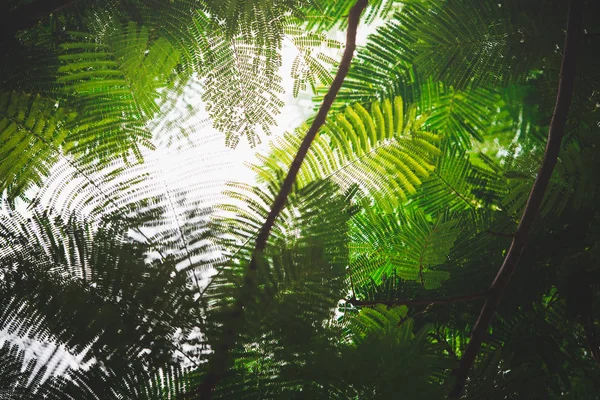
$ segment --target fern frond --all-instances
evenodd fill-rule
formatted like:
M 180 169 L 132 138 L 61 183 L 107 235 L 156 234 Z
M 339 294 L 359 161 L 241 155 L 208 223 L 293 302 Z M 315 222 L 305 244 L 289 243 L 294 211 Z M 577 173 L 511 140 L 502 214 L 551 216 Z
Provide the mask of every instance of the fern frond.
M 339 49 L 343 47 L 341 43 L 328 37 L 327 35 L 320 33 L 307 32 L 303 29 L 291 24 L 285 26 L 285 36 L 294 47 L 297 52 L 292 64 L 290 75 L 293 80 L 293 96 L 297 97 L 300 91 L 305 91 L 308 83 L 313 93 L 316 92 L 317 85 L 329 86 L 333 80 L 333 78 L 330 72 L 331 67 L 336 65 L 337 61 L 325 54 L 321 49 Z
M 414 47 L 417 54 L 414 61 L 421 73 L 434 76 L 458 88 L 464 88 L 470 85 L 474 86 L 503 84 L 508 82 L 523 80 L 529 71 L 528 54 L 519 54 L 519 61 L 515 63 L 516 55 L 511 53 L 515 50 L 511 45 L 512 37 L 523 38 L 527 36 L 524 27 L 515 27 L 511 22 L 507 8 L 486 2 L 473 2 L 469 0 L 459 0 L 443 3 L 419 16 L 418 30 L 413 35 L 418 39 Z M 463 18 L 471 14 L 474 18 Z
M 361 84 L 358 78 L 360 72 L 373 71 L 368 80 L 381 89 L 392 88 L 398 80 L 411 83 L 413 75 L 412 66 L 421 77 L 431 77 L 459 90 L 469 87 L 488 87 L 500 84 L 523 82 L 539 58 L 532 55 L 536 53 L 535 43 L 541 42 L 530 19 L 524 18 L 510 7 L 500 7 L 495 3 L 456 0 L 447 2 L 412 2 L 406 5 L 375 35 L 371 36 L 361 58 L 367 62 L 357 66 L 352 80 L 360 87 L 367 88 L 366 81 Z M 511 19 L 519 21 L 514 25 Z
M 83 379 L 73 376 L 68 379 L 58 376 L 51 376 L 43 379 L 48 373 L 52 373 L 53 364 L 60 355 L 56 353 L 49 358 L 47 365 L 38 369 L 37 359 L 31 357 L 32 348 L 24 349 L 17 344 L 10 343 L 9 340 L 0 340 L 0 399 L 7 400 L 18 398 L 24 400 L 33 400 L 41 398 L 52 400 L 73 400 L 77 399 L 86 400 L 92 400 L 97 398 L 95 394 L 86 387 Z
M 411 36 L 416 23 L 412 14 L 413 6 L 417 9 L 421 6 L 411 5 L 395 16 L 401 20 L 393 20 L 377 30 L 375 34 L 370 35 L 366 46 L 359 50 L 357 57 L 360 61 L 352 65 L 347 79 L 336 101 L 337 106 L 343 108 L 347 103 L 362 102 L 370 102 L 387 97 L 402 96 L 404 100 L 418 107 L 418 113 L 424 117 L 427 129 L 454 139 L 466 148 L 471 148 L 471 141 L 482 141 L 484 133 L 491 127 L 500 100 L 498 94 L 488 89 L 480 88 L 473 90 L 458 90 L 451 85 L 434 79 L 431 74 L 425 74 L 415 70 L 414 58 L 416 50 L 413 44 L 417 39 Z
M 598 190 L 598 183 L 591 172 L 597 169 L 600 162 L 593 149 L 597 144 L 597 138 L 593 137 L 591 133 L 582 134 L 584 143 L 590 147 L 580 148 L 581 144 L 575 141 L 566 145 L 559 155 L 558 162 L 548 188 L 540 212 L 542 216 L 551 215 L 555 217 L 565 211 L 571 205 L 577 208 L 586 206 L 594 197 Z M 535 148 L 529 153 L 514 155 L 509 158 L 504 169 L 504 173 L 508 179 L 509 192 L 502 200 L 503 205 L 509 213 L 518 215 L 525 206 L 528 196 L 528 192 L 535 179 L 541 158 L 540 148 Z
M 7 190 L 8 198 L 13 199 L 22 194 L 31 187 L 41 185 L 43 178 L 48 176 L 49 170 L 58 157 L 57 152 L 62 150 L 69 135 L 66 125 L 74 120 L 75 114 L 61 107 L 55 101 L 36 95 L 13 92 L 1 92 L 0 97 L 0 177 L 0 191 Z
M 381 305 L 373 308 L 362 308 L 358 314 L 350 316 L 349 327 L 362 322 L 363 328 L 358 330 L 359 333 L 349 335 L 356 341 L 354 345 L 341 349 L 341 359 L 346 361 L 340 368 L 343 374 L 339 384 L 346 384 L 345 392 L 346 398 L 390 398 L 400 392 L 411 398 L 435 399 L 443 395 L 443 387 L 440 383 L 440 375 L 447 368 L 452 367 L 452 361 L 438 354 L 426 337 L 431 328 L 427 325 L 416 330 L 414 320 L 406 317 L 406 307 L 387 309 Z M 408 364 L 412 365 L 410 369 L 403 368 Z
M 482 142 L 486 133 L 490 130 L 500 99 L 497 93 L 482 88 L 464 91 L 458 91 L 451 89 L 441 90 L 439 97 L 432 99 L 435 103 L 426 117 L 425 127 L 430 130 L 455 139 L 462 147 L 467 149 L 471 147 L 471 141 Z
M 367 307 L 363 308 L 356 314 L 349 313 L 343 317 L 347 320 L 347 340 L 354 345 L 359 345 L 364 341 L 365 337 L 372 335 L 379 336 L 384 336 L 391 331 L 395 330 L 395 327 L 403 324 L 407 319 L 408 309 L 405 305 L 391 308 L 380 304 L 373 307 Z M 405 328 L 411 324 L 403 325 L 403 333 L 408 336 L 406 339 L 411 339 L 412 332 Z
M 373 103 L 370 112 L 358 104 L 332 116 L 315 139 L 298 174 L 297 184 L 302 187 L 313 181 L 320 179 L 329 179 L 337 183 L 345 190 L 355 184 L 383 207 L 392 208 L 406 201 L 433 169 L 432 161 L 439 152 L 437 146 L 438 136 L 418 129 L 420 121 L 415 121 L 413 113 L 405 119 L 403 115 L 404 110 L 401 98 L 395 98 L 393 103 L 388 100 Z M 294 153 L 300 142 L 300 135 L 307 127 L 301 127 L 293 134 L 288 133 L 278 140 L 268 156 L 259 156 L 264 166 L 253 166 L 261 179 L 268 182 L 274 182 L 277 178 L 277 171 L 285 170 L 291 162 L 290 155 Z
M 197 15 L 192 26 L 193 36 L 202 40 L 202 64 L 198 65 L 202 75 L 202 82 L 205 87 L 203 98 L 205 106 L 211 117 L 214 127 L 225 133 L 228 145 L 235 146 L 241 137 L 246 137 L 251 145 L 256 144 L 261 132 L 268 135 L 275 122 L 274 117 L 283 105 L 280 96 L 283 92 L 278 71 L 281 61 L 277 53 L 282 40 L 265 44 L 245 38 L 242 34 L 230 37 L 222 33 L 218 26 L 202 15 Z
M 346 104 L 357 103 L 368 104 L 375 101 L 396 96 L 400 96 L 407 102 L 415 105 L 418 98 L 417 93 L 422 83 L 422 77 L 413 72 L 410 62 L 410 57 L 403 52 L 412 52 L 411 48 L 404 42 L 405 38 L 411 38 L 409 31 L 413 25 L 406 21 L 400 22 L 394 19 L 377 29 L 376 33 L 369 36 L 367 43 L 364 47 L 358 49 L 357 61 L 351 65 L 343 86 L 334 103 L 334 107 L 343 108 Z
M 62 64 L 58 70 L 60 75 L 58 81 L 64 84 L 64 92 L 71 97 L 70 101 L 86 118 L 79 118 L 75 124 L 71 126 L 73 147 L 69 150 L 82 158 L 93 160 L 93 157 L 104 159 L 116 156 L 126 156 L 132 153 L 141 159 L 139 145 L 152 148 L 149 140 L 151 135 L 146 131 L 145 123 L 159 110 L 157 102 L 160 98 L 158 89 L 172 87 L 173 70 L 179 61 L 179 53 L 164 39 L 150 40 L 148 29 L 130 22 L 126 27 L 110 29 L 102 35 L 71 32 L 72 41 L 61 44 L 64 53 L 58 57 Z
M 533 68 L 543 68 L 535 62 L 541 58 L 534 55 L 542 48 L 548 49 L 548 54 L 553 51 L 547 47 L 549 39 L 540 37 L 533 25 L 535 13 L 525 15 L 521 10 L 491 3 L 475 3 L 461 0 L 446 2 L 412 2 L 404 6 L 392 19 L 370 36 L 366 46 L 360 50 L 336 102 L 337 107 L 342 108 L 345 104 L 357 102 L 370 102 L 384 98 L 399 95 L 412 104 L 418 105 L 420 114 L 431 115 L 433 125 L 448 122 L 449 131 L 436 131 L 456 138 L 468 148 L 471 138 L 480 141 L 484 132 L 489 131 L 493 115 L 497 113 L 498 103 L 497 95 L 488 89 L 512 83 L 525 84 Z M 463 17 L 475 14 L 477 18 Z
M 185 273 L 177 274 L 173 257 L 147 261 L 151 247 L 128 239 L 127 232 L 132 226 L 108 219 L 97 229 L 73 219 L 67 222 L 47 215 L 34 215 L 34 219 L 27 220 L 14 214 L 11 219 L 0 219 L 2 250 L 0 254 L 0 268 L 5 279 L 0 286 L 0 296 L 5 299 L 15 299 L 15 304 L 26 303 L 27 307 L 17 311 L 26 320 L 37 314 L 44 318 L 44 327 L 58 343 L 62 343 L 74 354 L 84 353 L 83 362 L 100 362 L 107 374 L 119 377 L 137 368 L 143 369 L 152 366 L 163 366 L 171 361 L 173 349 L 172 337 L 178 326 L 184 328 L 191 304 L 189 282 Z M 152 353 L 146 353 L 143 348 L 155 348 Z
M 242 0 L 212 0 L 204 2 L 204 6 L 207 13 L 216 21 L 221 23 L 223 31 L 232 36 L 241 31 L 246 37 L 267 33 L 264 37 L 258 40 L 271 40 L 274 36 L 274 30 L 281 28 L 281 20 L 288 15 L 292 15 L 301 16 L 301 7 L 313 4 L 313 0 L 262 0 L 254 2 L 249 2 Z
M 402 279 L 416 281 L 426 288 L 437 288 L 449 275 L 448 271 L 437 270 L 439 266 L 447 262 L 449 253 L 460 231 L 456 220 L 441 216 L 430 222 L 421 211 L 411 212 L 399 212 L 387 215 L 373 211 L 366 211 L 353 218 L 351 234 L 352 262 L 350 267 L 354 282 L 360 285 L 372 278 L 377 283 L 381 282 L 382 276 L 395 274 Z
M 446 152 L 445 156 L 439 158 L 435 169 L 431 175 L 423 184 L 415 198 L 419 205 L 426 213 L 435 212 L 440 210 L 461 211 L 470 209 L 474 210 L 484 207 L 497 207 L 506 193 L 507 188 L 501 169 L 491 170 L 473 166 L 465 152 L 448 144 L 445 148 Z
M 312 183 L 294 192 L 276 222 L 264 256 L 258 266 L 257 284 L 249 297 L 245 297 L 245 316 L 234 353 L 239 363 L 232 366 L 232 375 L 217 390 L 215 395 L 224 398 L 252 393 L 257 385 L 264 386 L 264 390 L 270 393 L 286 392 L 308 384 L 298 380 L 297 375 L 309 372 L 314 360 L 314 346 L 332 346 L 324 335 L 332 322 L 335 306 L 346 290 L 344 275 L 347 264 L 346 230 L 349 216 L 347 200 L 338 194 L 339 189 L 329 181 Z M 223 250 L 223 259 L 200 299 L 211 319 L 204 332 L 210 343 L 218 343 L 224 329 L 231 324 L 231 305 L 241 294 L 242 278 L 253 248 L 252 239 L 268 212 L 274 193 L 245 185 L 233 184 L 229 193 L 233 202 L 222 206 L 223 214 L 217 217 L 218 226 L 216 241 Z

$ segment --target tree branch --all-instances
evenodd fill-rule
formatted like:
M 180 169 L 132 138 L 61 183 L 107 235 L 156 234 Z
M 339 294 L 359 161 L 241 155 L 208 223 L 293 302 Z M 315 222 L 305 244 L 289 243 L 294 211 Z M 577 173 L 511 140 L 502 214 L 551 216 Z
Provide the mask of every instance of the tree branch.
M 596 331 L 592 317 L 590 316 L 582 323 L 590 353 L 592 357 L 596 362 L 597 365 L 600 366 L 600 338 Z
M 231 323 L 223 332 L 223 336 L 215 346 L 213 356 L 203 382 L 191 395 L 204 400 L 210 399 L 213 390 L 226 373 L 229 362 L 229 353 L 235 344 L 238 333 L 238 329 L 243 319 L 245 302 L 249 297 L 255 285 L 258 263 L 266 247 L 269 236 L 276 219 L 284 207 L 302 163 L 318 131 L 323 124 L 348 72 L 356 46 L 356 33 L 362 11 L 366 8 L 368 0 L 357 0 L 348 15 L 348 28 L 346 38 L 346 46 L 336 75 L 322 103 L 318 112 L 301 144 L 299 149 L 290 167 L 287 175 L 275 199 L 265 222 L 258 233 L 252 257 L 245 274 L 239 297 L 234 304 L 231 316 Z
M 386 301 L 362 301 L 354 299 L 347 299 L 346 302 L 356 306 L 372 306 L 380 304 L 385 305 L 389 307 L 403 305 L 425 305 L 448 304 L 459 302 L 464 302 L 486 298 L 486 291 L 477 293 L 469 295 L 458 296 L 446 298 L 413 299 L 396 300 Z
M 555 165 L 557 160 L 564 132 L 574 87 L 576 64 L 576 51 L 578 35 L 581 29 L 582 9 L 582 0 L 571 0 L 569 5 L 568 22 L 558 88 L 557 98 L 552 119 L 550 124 L 547 144 L 542 164 L 535 182 L 532 188 L 519 225 L 505 259 L 490 288 L 490 294 L 484 305 L 472 332 L 470 341 L 461 360 L 460 366 L 455 372 L 455 384 L 448 397 L 458 399 L 462 392 L 469 372 L 474 362 L 497 307 L 510 280 L 519 262 L 520 257 L 526 245 L 531 230 L 540 208 Z

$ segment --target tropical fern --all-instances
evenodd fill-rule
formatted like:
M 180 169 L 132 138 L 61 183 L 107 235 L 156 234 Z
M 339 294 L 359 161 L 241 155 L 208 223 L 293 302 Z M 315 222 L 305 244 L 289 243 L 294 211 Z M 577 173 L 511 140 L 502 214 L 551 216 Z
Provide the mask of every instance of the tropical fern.
M 582 132 L 582 142 L 591 146 L 586 149 L 580 149 L 580 142 L 572 142 L 560 153 L 556 171 L 550 183 L 547 195 L 541 210 L 543 217 L 551 212 L 555 216 L 567 209 L 569 204 L 573 204 L 576 208 L 584 207 L 587 202 L 594 197 L 597 192 L 597 183 L 589 172 L 597 168 L 599 160 L 592 150 L 596 145 L 597 139 L 592 137 L 590 132 Z M 503 200 L 503 206 L 511 213 L 517 213 L 524 208 L 527 200 L 527 190 L 524 185 L 531 185 L 535 178 L 536 170 L 540 162 L 539 147 L 532 150 L 530 154 L 517 155 L 509 158 L 505 170 L 505 174 L 509 179 L 508 183 L 509 193 Z
M 247 36 L 260 34 L 262 28 L 267 28 L 270 34 L 276 29 L 282 27 L 279 23 L 284 16 L 291 14 L 301 15 L 300 12 L 301 7 L 311 5 L 314 0 L 264 0 L 249 3 L 241 0 L 229 0 L 221 1 L 216 0 L 205 2 L 206 12 L 216 20 L 224 21 L 224 27 L 226 32 L 231 36 L 241 31 Z M 275 35 L 265 35 L 266 37 L 258 40 L 271 40 Z
M 279 112 L 279 108 L 283 105 L 279 96 L 283 91 L 277 71 L 281 62 L 277 54 L 281 41 L 263 44 L 247 38 L 242 35 L 228 36 L 220 30 L 219 26 L 202 15 L 197 15 L 192 26 L 192 35 L 198 39 L 201 51 L 197 67 L 202 70 L 203 78 L 202 82 L 205 87 L 203 98 L 207 110 L 210 114 L 215 127 L 226 134 L 228 144 L 235 146 L 240 137 L 246 137 L 251 144 L 255 144 L 258 137 L 257 129 L 267 134 L 275 123 L 273 116 Z
M 393 102 L 386 100 L 381 103 L 372 103 L 370 112 L 358 104 L 339 112 L 325 124 L 323 130 L 315 140 L 299 173 L 297 181 L 300 188 L 317 179 L 330 179 L 346 189 L 353 185 L 357 185 L 383 207 L 389 209 L 406 201 L 433 169 L 432 161 L 439 151 L 436 145 L 439 136 L 420 130 L 420 120 L 415 121 L 414 111 L 404 118 L 404 107 L 401 99 L 397 97 Z M 299 146 L 299 134 L 307 128 L 302 126 L 295 134 L 287 134 L 277 141 L 269 156 L 258 156 L 265 166 L 253 167 L 262 180 L 271 182 L 278 177 L 278 173 L 291 162 L 289 154 Z
M 470 209 L 474 210 L 484 207 L 497 208 L 507 189 L 502 169 L 493 162 L 486 158 L 489 168 L 483 168 L 472 164 L 469 157 L 462 151 L 447 144 L 444 149 L 446 151 L 445 156 L 439 158 L 435 169 L 429 178 L 423 182 L 423 186 L 416 195 L 415 198 L 421 208 L 427 213 L 438 212 L 442 210 L 461 211 Z
M 159 89 L 168 86 L 179 57 L 177 51 L 163 38 L 149 43 L 149 32 L 145 27 L 138 28 L 135 23 L 130 23 L 122 29 L 110 29 L 102 35 L 98 35 L 76 32 L 71 32 L 72 41 L 60 45 L 64 52 L 59 58 L 62 64 L 58 70 L 60 75 L 58 81 L 65 85 L 65 93 L 72 97 L 71 103 L 87 118 L 80 118 L 74 126 L 70 127 L 72 131 L 72 140 L 78 145 L 71 150 L 84 159 L 89 152 L 93 158 L 109 159 L 116 156 L 126 156 L 132 152 L 141 159 L 139 146 L 152 147 L 149 141 L 150 135 L 146 130 L 145 124 L 158 110 Z
M 172 335 L 189 309 L 189 281 L 185 273 L 176 274 L 173 256 L 153 261 L 145 261 L 148 245 L 138 244 L 124 236 L 129 226 L 108 220 L 97 230 L 74 219 L 66 222 L 40 214 L 27 221 L 13 214 L 11 219 L 1 218 L 2 236 L 1 270 L 4 278 L 0 287 L 1 297 L 10 300 L 5 311 L 18 310 L 12 320 L 34 321 L 35 314 L 42 317 L 43 327 L 58 344 L 63 344 L 74 354 L 83 354 L 82 362 L 98 362 L 105 371 L 103 379 L 118 379 L 129 374 L 128 370 L 152 365 L 161 367 L 171 362 L 173 348 Z M 161 349 L 147 354 L 143 349 L 152 347 L 151 343 L 160 344 Z M 13 308 L 20 304 L 25 306 Z
M 276 226 L 263 262 L 259 264 L 259 282 L 247 306 L 238 344 L 234 352 L 237 361 L 232 372 L 214 392 L 216 398 L 250 398 L 262 394 L 271 398 L 301 392 L 315 398 L 385 398 L 402 383 L 392 379 L 383 379 L 387 384 L 375 384 L 371 378 L 364 378 L 365 372 L 359 365 L 368 365 L 369 374 L 396 374 L 404 363 L 392 364 L 378 362 L 379 345 L 387 349 L 401 352 L 405 360 L 416 366 L 414 375 L 398 375 L 410 380 L 421 377 L 414 391 L 423 391 L 434 399 L 437 388 L 429 386 L 429 381 L 447 366 L 442 356 L 438 358 L 423 348 L 428 348 L 426 329 L 413 336 L 413 326 L 406 318 L 406 308 L 398 314 L 394 313 L 386 324 L 387 312 L 383 308 L 379 313 L 362 310 L 356 319 L 349 315 L 341 326 L 332 320 L 332 308 L 347 289 L 343 277 L 347 262 L 345 254 L 345 221 L 351 215 L 339 210 L 346 208 L 345 201 L 335 200 L 337 189 L 329 181 L 312 183 L 294 193 Z M 209 284 L 203 303 L 218 313 L 213 316 L 227 326 L 230 311 L 226 307 L 239 293 L 240 278 L 251 247 L 244 251 L 256 231 L 253 226 L 259 224 L 260 215 L 266 213 L 270 195 L 256 189 L 236 185 L 230 193 L 235 199 L 246 200 L 238 206 L 228 206 L 223 209 L 234 214 L 228 219 L 219 219 L 219 226 L 223 231 L 223 244 L 232 247 L 230 260 L 226 261 Z M 327 335 L 340 330 L 343 325 L 348 333 L 343 341 L 337 344 L 326 339 Z M 361 358 L 362 364 L 347 361 Z M 316 324 L 307 321 L 324 321 Z
M 456 220 L 442 215 L 430 222 L 421 211 L 402 210 L 392 214 L 382 214 L 375 211 L 366 211 L 353 218 L 351 235 L 351 272 L 353 283 L 360 285 L 371 279 L 377 283 L 381 282 L 383 275 L 396 275 L 402 279 L 416 281 L 425 288 L 437 288 L 450 274 L 446 271 L 441 271 L 436 268 L 448 261 L 448 255 L 460 231 Z
M 298 96 L 299 92 L 307 90 L 307 82 L 310 86 L 312 92 L 316 92 L 318 84 L 329 86 L 333 80 L 329 70 L 325 65 L 331 66 L 338 63 L 319 49 L 321 48 L 332 49 L 338 49 L 342 47 L 341 43 L 328 37 L 323 33 L 317 33 L 306 31 L 300 27 L 291 23 L 284 28 L 285 36 L 297 50 L 297 54 L 293 61 L 290 75 L 294 81 L 293 86 L 293 97 Z
M 427 115 L 425 125 L 427 129 L 458 141 L 463 148 L 470 148 L 473 141 L 482 142 L 486 133 L 495 121 L 494 115 L 497 109 L 500 98 L 497 93 L 482 88 L 466 91 L 458 91 L 451 89 L 444 90 L 442 86 L 439 92 L 439 96 L 434 99 L 435 103 L 432 107 L 423 111 L 431 110 Z
M 427 337 L 430 326 L 425 326 L 415 330 L 414 320 L 408 317 L 406 307 L 399 307 L 388 309 L 384 306 L 377 306 L 373 308 L 362 308 L 358 314 L 349 315 L 348 325 L 353 347 L 342 349 L 342 359 L 347 361 L 341 368 L 343 376 L 350 378 L 341 380 L 349 386 L 345 390 L 347 398 L 362 398 L 383 399 L 392 397 L 400 391 L 411 397 L 417 398 L 432 399 L 443 395 L 441 391 L 442 386 L 434 384 L 443 370 L 451 366 L 452 362 L 446 358 L 437 354 Z M 407 370 L 401 366 L 409 363 L 412 367 Z
M 553 60 L 545 65 L 535 64 L 540 58 L 536 54 L 544 49 L 550 53 L 548 38 L 539 36 L 532 17 L 543 11 L 529 9 L 525 12 L 510 4 L 473 3 L 461 0 L 448 2 L 410 2 L 389 21 L 370 36 L 367 45 L 359 52 L 337 101 L 340 108 L 348 103 L 361 102 L 366 103 L 398 95 L 419 108 L 419 113 L 428 116 L 434 132 L 456 138 L 463 146 L 470 147 L 471 138 L 481 142 L 483 132 L 489 131 L 498 107 L 499 96 L 490 89 L 510 83 L 525 84 L 531 77 L 534 69 L 546 68 L 554 70 Z M 475 13 L 477 18 L 466 17 Z
M 463 88 L 469 85 L 496 84 L 524 79 L 532 66 L 529 61 L 530 55 L 515 46 L 520 41 L 531 40 L 531 28 L 527 26 L 516 26 L 511 23 L 509 9 L 488 2 L 480 3 L 462 0 L 435 5 L 430 9 L 423 8 L 411 15 L 416 23 L 417 31 L 413 35 L 417 40 L 413 48 L 416 53 L 414 60 L 420 72 L 427 75 L 431 74 L 458 88 Z M 461 18 L 467 12 L 477 17 L 470 19 Z
M 292 392 L 302 387 L 308 390 L 312 383 L 299 380 L 297 376 L 309 373 L 314 361 L 313 345 L 332 350 L 326 334 L 332 321 L 334 307 L 346 288 L 343 276 L 347 264 L 346 223 L 350 215 L 347 202 L 331 182 L 316 182 L 300 190 L 292 196 L 275 227 L 264 258 L 259 265 L 257 284 L 248 297 L 244 295 L 246 304 L 243 328 L 238 325 L 239 339 L 233 353 L 237 360 L 245 360 L 231 366 L 233 374 L 224 381 L 215 394 L 220 398 L 255 395 L 259 390 L 272 395 Z M 259 224 L 268 211 L 269 195 L 248 186 L 235 185 L 229 193 L 233 199 L 244 200 L 223 207 L 225 214 L 218 219 L 218 236 L 214 239 L 224 251 L 224 259 L 215 265 L 216 273 L 201 294 L 200 301 L 209 317 L 203 333 L 204 338 L 218 346 L 223 333 L 233 322 L 231 303 L 244 294 L 240 288 L 255 233 L 253 226 Z

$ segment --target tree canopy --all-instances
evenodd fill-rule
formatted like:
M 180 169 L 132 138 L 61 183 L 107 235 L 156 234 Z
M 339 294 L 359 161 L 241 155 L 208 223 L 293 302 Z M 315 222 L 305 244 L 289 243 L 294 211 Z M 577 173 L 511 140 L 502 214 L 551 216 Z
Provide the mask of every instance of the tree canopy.
M 600 388 L 600 24 L 600 3 L 592 0 L 404 0 L 110 0 L 9 0 L 0 7 L 0 192 L 0 399 L 444 399 L 599 399 Z M 210 194 L 224 163 L 217 149 L 211 162 L 199 149 L 215 140 L 205 127 L 218 131 L 218 142 L 233 148 L 267 142 L 248 166 L 255 179 L 230 183 L 218 198 Z M 314 113 L 289 133 L 275 134 L 278 115 L 291 97 L 310 99 Z M 164 150 L 173 166 L 189 150 L 203 173 L 164 177 L 152 156 Z M 364 46 L 356 35 L 369 30 Z

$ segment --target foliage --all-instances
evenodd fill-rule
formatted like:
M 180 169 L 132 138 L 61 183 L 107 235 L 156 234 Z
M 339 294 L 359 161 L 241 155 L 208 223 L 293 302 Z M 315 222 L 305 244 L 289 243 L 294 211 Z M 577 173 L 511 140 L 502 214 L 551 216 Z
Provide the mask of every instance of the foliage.
M 257 255 L 256 285 L 244 281 L 258 234 L 311 120 L 280 136 L 249 165 L 256 176 L 255 182 L 230 182 L 220 199 L 205 199 L 219 166 L 207 170 L 208 181 L 178 177 L 167 183 L 152 160 L 156 148 L 173 141 L 173 163 L 182 149 L 195 151 L 210 141 L 192 118 L 204 109 L 223 142 L 234 147 L 243 137 L 252 145 L 266 139 L 283 104 L 282 50 L 284 41 L 296 50 L 290 73 L 292 95 L 323 101 L 341 44 L 330 37 L 336 29 L 346 29 L 345 17 L 354 2 L 322 0 L 180 0 L 52 1 L 57 7 L 32 19 L 20 19 L 24 10 L 45 10 L 41 3 L 17 0 L 2 9 L 2 77 L 0 85 L 0 188 L 3 200 L 0 218 L 0 399 L 157 399 L 192 398 L 210 370 L 216 352 L 233 331 L 235 343 L 212 398 L 294 398 L 337 399 L 443 398 L 448 392 L 489 287 L 503 261 L 538 172 L 555 101 L 566 11 L 564 2 L 473 1 L 469 0 L 371 1 L 361 21 L 380 25 L 358 51 L 328 119 L 311 145 L 281 215 L 275 220 L 265 251 Z M 600 376 L 600 278 L 599 103 L 597 2 L 585 1 L 584 30 L 579 45 L 577 85 L 557 166 L 520 264 L 502 300 L 473 367 L 463 399 L 598 399 Z M 177 103 L 188 96 L 194 101 L 183 115 Z M 174 127 L 163 139 L 155 131 Z M 244 304 L 241 319 L 235 304 Z
M 387 99 L 380 104 L 376 102 L 371 105 L 370 112 L 359 104 L 347 108 L 330 119 L 312 145 L 306 161 L 299 174 L 297 184 L 302 187 L 308 182 L 320 179 L 331 179 L 345 189 L 357 184 L 359 188 L 369 193 L 383 207 L 392 208 L 407 200 L 410 194 L 414 194 L 422 179 L 428 176 L 433 169 L 432 161 L 439 152 L 436 145 L 440 137 L 420 129 L 421 121 L 415 120 L 414 111 L 405 119 L 402 98 L 396 97 L 393 102 Z M 300 138 L 297 134 L 306 130 L 307 126 L 302 126 L 293 134 L 288 134 L 275 142 L 279 145 L 273 150 L 268 158 L 260 157 L 262 165 L 253 167 L 264 180 L 271 180 L 291 162 L 290 154 L 299 146 Z M 389 175 L 392 179 L 381 179 Z
M 26 93 L 6 92 L 0 96 L 0 107 L 2 114 L 0 125 L 0 131 L 3 138 L 1 150 L 2 158 L 2 180 L 0 188 L 6 190 L 9 198 L 13 198 L 31 185 L 40 184 L 43 177 L 57 157 L 56 153 L 68 133 L 61 127 L 66 123 L 74 118 L 73 114 L 68 114 L 63 110 L 57 107 L 51 99 L 43 98 L 39 95 L 35 96 Z

